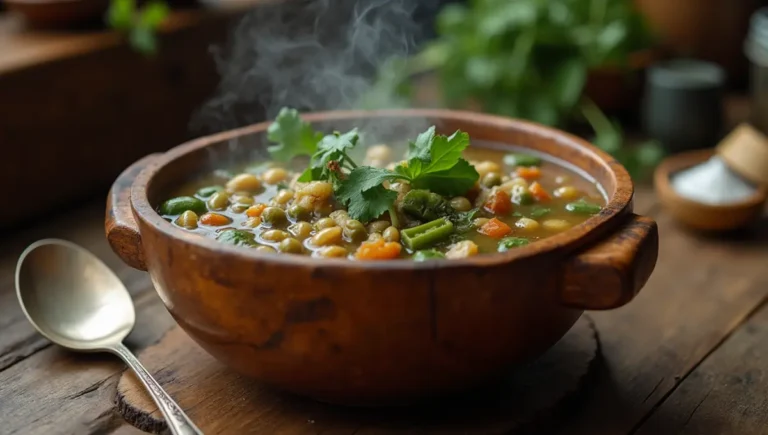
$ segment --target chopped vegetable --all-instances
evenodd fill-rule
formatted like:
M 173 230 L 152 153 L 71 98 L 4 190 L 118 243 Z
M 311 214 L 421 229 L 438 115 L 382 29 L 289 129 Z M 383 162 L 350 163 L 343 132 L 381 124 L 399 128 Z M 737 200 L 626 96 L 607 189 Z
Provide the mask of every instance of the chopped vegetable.
M 451 246 L 449 250 L 446 253 L 446 258 L 451 259 L 456 259 L 467 258 L 478 254 L 479 250 L 478 246 L 470 240 L 464 240 L 458 242 Z
M 529 186 L 529 190 L 535 199 L 540 202 L 550 201 L 552 199 L 550 195 L 539 182 L 534 182 Z
M 600 212 L 602 208 L 598 205 L 589 203 L 583 200 L 569 203 L 564 207 L 567 211 L 575 214 L 590 215 L 596 214 Z
M 436 250 L 431 249 L 429 250 L 422 250 L 416 251 L 412 257 L 413 260 L 417 262 L 422 262 L 431 260 L 444 259 L 446 258 L 444 254 Z
M 502 190 L 497 189 L 491 193 L 484 203 L 485 210 L 498 215 L 506 215 L 511 211 L 512 207 L 511 198 L 509 194 Z
M 216 238 L 218 241 L 229 244 L 237 246 L 256 246 L 258 245 L 255 240 L 255 234 L 247 231 L 232 229 L 227 229 L 229 230 L 222 231 Z
M 261 203 L 253 205 L 246 210 L 246 215 L 250 217 L 260 217 L 265 209 L 266 209 L 268 205 Z
M 402 240 L 406 247 L 414 251 L 430 247 L 444 240 L 454 232 L 454 227 L 452 223 L 445 218 L 440 218 L 428 223 L 415 227 L 403 230 L 401 233 Z
M 498 245 L 498 252 L 505 252 L 513 248 L 518 247 L 524 246 L 529 244 L 529 240 L 524 238 L 516 237 L 508 237 L 501 240 Z
M 452 212 L 451 204 L 438 194 L 425 190 L 415 189 L 408 192 L 403 198 L 401 208 L 407 214 L 422 221 L 431 221 L 446 216 Z
M 479 232 L 490 237 L 499 239 L 510 233 L 512 231 L 511 227 L 503 222 L 496 218 L 492 218 L 486 223 L 478 229 Z
M 553 211 L 549 208 L 537 207 L 535 207 L 531 210 L 530 215 L 530 217 L 533 218 L 537 219 L 547 215 L 551 213 Z
M 207 198 L 211 196 L 216 193 L 224 190 L 224 186 L 207 186 L 209 187 L 204 187 L 200 189 L 196 192 L 196 195 L 202 198 Z
M 528 187 L 520 185 L 513 187 L 511 197 L 511 202 L 517 205 L 529 205 L 534 203 L 535 199 L 533 195 L 530 191 Z
M 536 156 L 524 154 L 511 153 L 506 155 L 503 160 L 506 165 L 514 167 L 531 167 L 540 166 L 542 163 L 542 159 Z
M 541 176 L 541 170 L 537 167 L 518 167 L 515 172 L 516 175 L 520 177 L 529 181 L 539 179 Z
M 205 225 L 214 226 L 222 226 L 231 223 L 231 219 L 228 217 L 218 213 L 209 213 L 211 212 L 205 214 L 200 217 L 199 222 Z
M 160 213 L 164 215 L 179 215 L 186 211 L 190 210 L 198 214 L 206 213 L 207 209 L 205 203 L 199 199 L 189 196 L 183 196 L 170 199 L 163 203 L 160 208 Z
M 363 242 L 360 246 L 355 254 L 355 257 L 360 260 L 385 260 L 397 258 L 400 253 L 402 248 L 400 244 L 395 242 L 386 242 L 382 239 L 377 239 L 379 240 Z

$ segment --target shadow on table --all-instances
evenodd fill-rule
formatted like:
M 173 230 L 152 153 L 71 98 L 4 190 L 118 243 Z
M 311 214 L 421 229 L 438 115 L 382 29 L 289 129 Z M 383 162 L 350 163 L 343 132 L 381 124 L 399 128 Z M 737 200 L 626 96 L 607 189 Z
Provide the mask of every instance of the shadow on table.
M 734 230 L 722 232 L 706 233 L 698 232 L 678 225 L 682 230 L 691 235 L 700 239 L 734 246 L 757 247 L 768 247 L 768 216 L 764 216 L 750 226 Z

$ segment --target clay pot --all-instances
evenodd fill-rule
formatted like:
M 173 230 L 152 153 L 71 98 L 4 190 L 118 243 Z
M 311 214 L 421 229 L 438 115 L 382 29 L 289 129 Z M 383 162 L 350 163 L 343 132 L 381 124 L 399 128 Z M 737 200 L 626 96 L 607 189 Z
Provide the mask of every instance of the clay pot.
M 719 0 L 635 0 L 636 7 L 645 15 L 653 29 L 659 33 L 663 48 L 674 56 L 692 57 L 717 63 L 726 68 L 731 84 L 742 85 L 746 82 L 748 63 L 743 53 L 743 44 L 747 34 L 751 14 L 761 6 L 767 5 L 765 0 L 741 0 L 737 1 Z
M 581 139 L 547 127 L 484 114 L 442 110 L 403 110 L 374 112 L 334 112 L 311 114 L 304 118 L 324 130 L 348 128 L 352 126 L 386 127 L 387 131 L 404 131 L 416 120 L 426 119 L 444 133 L 461 129 L 477 140 L 524 146 L 559 157 L 595 177 L 611 198 L 602 212 L 568 231 L 508 252 L 459 260 L 419 263 L 407 260 L 365 262 L 268 254 L 232 246 L 176 228 L 155 212 L 155 207 L 187 178 L 249 157 L 262 146 L 269 122 L 194 140 L 162 154 L 150 155 L 127 169 L 113 185 L 107 206 L 106 235 L 113 249 L 129 266 L 148 271 L 163 302 L 181 327 L 212 356 L 236 370 L 272 386 L 325 401 L 358 405 L 398 404 L 465 389 L 498 379 L 512 366 L 534 359 L 558 341 L 587 309 L 612 309 L 628 303 L 642 288 L 655 266 L 659 244 L 655 221 L 632 213 L 633 185 L 625 169 L 611 157 Z M 211 156 L 222 156 L 222 161 L 211 162 Z

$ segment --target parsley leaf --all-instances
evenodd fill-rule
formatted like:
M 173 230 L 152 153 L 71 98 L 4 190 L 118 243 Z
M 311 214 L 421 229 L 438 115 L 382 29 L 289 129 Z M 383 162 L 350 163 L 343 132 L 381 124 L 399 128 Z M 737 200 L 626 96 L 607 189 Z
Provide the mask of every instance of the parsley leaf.
M 364 222 L 378 218 L 391 207 L 397 197 L 397 193 L 387 189 L 381 185 L 386 181 L 398 179 L 398 175 L 386 169 L 377 168 L 366 166 L 361 166 L 352 170 L 347 178 L 342 181 L 336 192 L 336 198 L 347 206 L 350 217 Z
M 411 180 L 412 187 L 419 189 L 426 189 L 439 194 L 447 196 L 460 195 L 465 193 L 473 187 L 479 176 L 475 168 L 464 159 L 460 159 L 454 166 L 449 169 L 435 172 L 419 174 Z
M 300 177 L 298 181 L 305 182 L 319 180 L 327 180 L 336 181 L 344 164 L 348 167 L 352 168 L 356 167 L 355 163 L 347 156 L 347 151 L 355 147 L 359 140 L 357 129 L 352 130 L 343 134 L 335 132 L 322 138 L 317 146 L 317 150 L 312 156 L 309 167 Z M 333 166 L 333 170 L 331 162 L 335 162 L 338 164 Z
M 469 138 L 466 133 L 458 131 L 448 137 L 434 134 L 435 128 L 431 127 L 427 132 L 421 134 L 416 142 L 412 143 L 409 150 L 409 159 L 406 165 L 401 165 L 395 168 L 396 173 L 409 181 L 414 188 L 425 189 L 444 195 L 456 195 L 464 193 L 473 187 L 479 176 L 476 170 L 465 160 L 461 158 L 462 151 L 469 146 Z
M 407 157 L 409 159 L 429 160 L 430 156 L 429 154 L 430 146 L 434 140 L 436 128 L 433 126 L 426 131 L 420 134 L 417 138 L 415 142 L 409 142 L 409 149 Z
M 319 142 L 322 137 L 322 133 L 315 132 L 310 124 L 301 119 L 297 110 L 288 108 L 282 108 L 275 120 L 269 127 L 267 131 L 267 136 L 268 140 L 278 144 L 267 148 L 273 159 L 279 161 L 286 162 L 299 155 L 312 155 L 316 152 Z

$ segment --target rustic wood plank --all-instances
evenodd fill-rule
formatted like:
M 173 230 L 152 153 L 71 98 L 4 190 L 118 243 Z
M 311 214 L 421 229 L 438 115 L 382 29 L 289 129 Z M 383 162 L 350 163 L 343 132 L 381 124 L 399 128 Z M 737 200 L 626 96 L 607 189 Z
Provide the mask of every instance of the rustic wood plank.
M 764 222 L 762 229 L 725 238 L 704 238 L 680 229 L 662 210 L 657 216 L 660 229 L 660 252 L 656 270 L 642 293 L 628 306 L 618 310 L 592 314 L 600 331 L 605 368 L 598 377 L 596 390 L 580 406 L 573 419 L 561 433 L 566 434 L 628 433 L 696 367 L 701 361 L 744 321 L 747 317 L 768 295 L 768 268 L 768 228 Z
M 331 429 L 337 433 L 349 433 L 391 435 L 420 434 L 506 434 L 527 432 L 533 429 L 543 432 L 555 427 L 563 409 L 563 402 L 580 391 L 597 355 L 598 344 L 592 324 L 586 316 L 581 318 L 563 339 L 532 365 L 511 372 L 507 383 L 469 397 L 441 402 L 432 401 L 429 406 L 406 409 L 353 410 L 329 406 L 292 396 L 275 393 L 240 376 L 218 363 L 191 340 L 182 330 L 175 328 L 158 343 L 139 354 L 148 370 L 155 372 L 158 380 L 206 434 L 253 433 L 296 435 L 313 434 Z M 138 427 L 151 432 L 159 432 L 165 428 L 165 423 L 156 406 L 134 375 L 126 371 L 118 384 L 118 410 Z
M 764 306 L 693 371 L 639 430 L 636 435 L 666 434 L 697 435 L 715 434 L 719 435 L 764 434 L 768 433 L 768 331 L 768 306 Z M 768 278 L 755 283 L 768 288 Z
M 115 357 L 105 354 L 74 354 L 54 346 L 50 346 L 0 372 L 0 419 L 3 423 L 0 433 L 5 434 L 43 435 L 66 434 L 101 434 L 117 428 L 123 424 L 122 419 L 114 410 L 115 385 L 125 366 Z M 126 342 L 132 348 L 142 348 L 158 340 L 165 330 L 174 323 L 154 292 L 144 291 L 135 300 L 137 311 L 137 326 Z
M 0 54 L 0 76 L 17 71 L 47 63 L 88 54 L 126 44 L 125 39 L 115 32 L 105 29 L 89 31 L 49 31 L 26 28 L 22 17 L 15 14 L 1 14 L 0 19 Z M 197 26 L 220 15 L 230 15 L 242 12 L 264 1 L 265 0 L 240 0 L 236 1 L 218 2 L 207 8 L 174 10 L 158 32 L 161 34 L 167 34 Z

